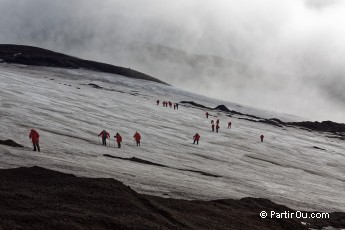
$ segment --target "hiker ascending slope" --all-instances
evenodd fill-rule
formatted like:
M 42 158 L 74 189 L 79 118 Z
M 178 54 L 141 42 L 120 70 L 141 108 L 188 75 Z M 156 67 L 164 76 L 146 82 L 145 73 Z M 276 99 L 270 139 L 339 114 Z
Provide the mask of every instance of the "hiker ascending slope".
M 176 108 L 178 111 L 178 103 L 176 103 Z
M 207 119 L 209 115 L 209 114 L 207 111 L 205 114 Z
M 106 146 L 106 139 L 110 137 L 110 134 L 105 130 L 104 130 L 97 136 L 101 136 L 102 138 L 102 145 Z
M 262 135 L 260 136 L 261 142 L 263 142 L 264 136 L 265 135 Z
M 37 148 L 38 152 L 40 152 L 39 140 L 39 136 L 38 132 L 34 129 L 31 129 L 31 131 L 29 135 L 29 139 L 30 138 L 32 139 L 33 147 L 34 147 L 33 151 L 36 151 Z
M 193 138 L 194 140 L 193 144 L 197 143 L 197 146 L 200 138 L 200 135 L 197 133 L 196 133 Z
M 216 124 L 219 125 L 219 119 L 217 119 Z
M 159 105 L 159 102 L 161 101 L 157 100 L 156 103 L 157 101 L 157 105 Z
M 231 128 L 231 124 L 233 123 L 229 122 L 228 124 L 228 128 L 232 129 Z
M 119 133 L 115 133 L 117 134 L 113 137 L 115 138 L 118 145 L 118 148 L 121 148 L 122 137 Z
M 141 135 L 136 131 L 136 132 L 133 137 L 134 137 L 134 138 L 136 142 L 137 146 L 140 146 Z
M 212 119 L 211 122 L 212 132 L 214 132 L 214 126 L 215 128 L 214 122 Z
M 216 132 L 218 133 L 219 128 L 220 128 L 218 123 L 217 125 L 216 123 Z

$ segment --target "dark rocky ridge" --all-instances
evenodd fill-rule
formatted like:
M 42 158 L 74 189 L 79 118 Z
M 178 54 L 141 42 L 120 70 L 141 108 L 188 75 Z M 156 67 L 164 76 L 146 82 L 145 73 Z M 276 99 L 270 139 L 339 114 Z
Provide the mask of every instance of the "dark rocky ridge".
M 313 130 L 318 131 L 327 132 L 331 132 L 338 133 L 345 132 L 345 124 L 332 122 L 333 121 L 325 121 L 319 122 L 317 121 L 313 122 L 307 121 L 303 121 L 305 122 L 291 122 L 286 124 L 302 127 Z
M 228 109 L 225 105 L 219 105 L 214 108 L 207 107 L 203 105 L 196 103 L 192 101 L 181 101 L 180 103 L 184 105 L 189 105 L 203 109 L 206 109 L 212 111 L 221 111 L 229 114 L 229 116 L 236 114 L 242 116 L 251 117 L 249 118 L 240 118 L 238 119 L 247 120 L 253 122 L 260 122 L 279 127 L 289 126 L 300 127 L 305 129 L 309 131 L 313 131 L 330 132 L 334 133 L 337 136 L 331 136 L 331 138 L 337 138 L 343 140 L 345 139 L 345 124 L 341 123 L 338 123 L 330 121 L 325 121 L 319 122 L 317 121 L 313 122 L 309 121 L 297 122 L 284 122 L 276 118 L 265 119 L 249 114 L 245 114 L 232 110 Z M 253 117 L 255 119 L 249 119 Z
M 138 194 L 129 187 L 113 179 L 91 178 L 83 178 L 38 167 L 0 170 L 0 229 L 7 229 L 199 229 L 283 229 L 308 229 L 302 225 L 301 220 L 309 223 L 308 227 L 319 229 L 326 226 L 344 227 L 345 213 L 330 213 L 330 219 L 292 219 L 260 218 L 259 213 L 263 210 L 281 212 L 287 211 L 292 212 L 294 211 L 282 205 L 276 204 L 266 199 L 252 198 L 244 198 L 240 200 L 231 199 L 210 201 L 193 201 L 170 199 Z
M 164 84 L 167 84 L 160 80 L 140 72 L 131 69 L 93 61 L 81 59 L 63 54 L 40 48 L 29 46 L 18 45 L 4 44 L 0 44 L 0 58 L 1 62 L 20 64 L 30 65 L 37 66 L 58 67 L 63 68 L 73 68 L 71 69 L 83 68 L 89 70 L 102 72 L 116 74 L 132 78 L 152 81 Z

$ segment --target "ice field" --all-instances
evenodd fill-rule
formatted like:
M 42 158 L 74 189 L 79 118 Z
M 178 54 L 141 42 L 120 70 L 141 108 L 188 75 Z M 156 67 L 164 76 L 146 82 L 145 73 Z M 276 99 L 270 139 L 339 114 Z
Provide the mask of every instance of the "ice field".
M 298 210 L 345 211 L 345 150 L 344 141 L 328 138 L 326 133 L 308 131 L 292 127 L 282 128 L 241 119 L 247 116 L 235 115 L 229 118 L 225 112 L 209 111 L 212 116 L 206 119 L 204 109 L 180 105 L 178 110 L 155 105 L 157 100 L 174 102 L 191 101 L 213 108 L 223 104 L 231 110 L 264 118 L 277 118 L 283 121 L 303 121 L 298 117 L 255 109 L 194 94 L 170 86 L 148 81 L 132 79 L 116 75 L 80 70 L 14 65 L 2 63 L 0 67 L 0 109 L 1 140 L 12 139 L 26 148 L 16 148 L 0 145 L 0 168 L 12 168 L 20 166 L 39 166 L 86 177 L 110 177 L 121 181 L 141 193 L 184 199 L 209 199 L 255 197 L 265 198 Z M 41 152 L 33 152 L 28 136 L 32 127 L 40 133 Z M 110 144 L 106 147 L 102 146 L 97 136 L 105 128 L 111 135 Z M 220 133 L 211 133 L 210 120 L 220 119 Z M 124 142 L 121 149 L 114 147 L 114 136 L 117 131 L 121 134 Z M 142 135 L 141 147 L 136 147 L 132 138 L 136 130 Z M 133 157 L 158 164 L 153 165 L 127 160 Z M 201 137 L 199 145 L 193 145 L 193 135 L 198 132 Z M 264 143 L 260 143 L 260 134 L 265 134 Z M 228 121 L 232 121 L 232 129 L 227 129 Z M 104 153 L 119 158 L 104 157 Z M 89 83 L 98 85 L 103 88 L 95 88 Z

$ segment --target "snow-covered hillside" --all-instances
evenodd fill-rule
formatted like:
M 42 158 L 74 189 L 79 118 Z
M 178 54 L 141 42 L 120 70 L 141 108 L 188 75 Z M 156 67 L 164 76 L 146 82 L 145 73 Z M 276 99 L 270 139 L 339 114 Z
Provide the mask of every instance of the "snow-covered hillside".
M 0 67 L 0 122 L 1 126 L 0 139 L 11 139 L 27 147 L 23 149 L 0 145 L 0 168 L 7 168 L 36 165 L 81 176 L 98 177 L 113 177 L 132 187 L 138 192 L 166 197 L 189 199 L 206 199 L 256 197 L 267 198 L 295 209 L 329 211 L 345 211 L 345 154 L 344 141 L 327 138 L 325 134 L 289 127 L 281 128 L 262 123 L 257 123 L 241 119 L 246 116 L 227 117 L 225 113 L 210 111 L 211 115 L 218 116 L 221 125 L 220 133 L 211 133 L 210 121 L 213 117 L 206 119 L 204 110 L 180 105 L 178 110 L 155 105 L 157 99 L 175 102 L 192 101 L 213 108 L 223 103 L 232 110 L 265 118 L 276 118 L 286 121 L 301 121 L 301 118 L 264 111 L 188 93 L 173 87 L 149 81 L 132 79 L 115 75 L 88 71 L 12 65 L 2 63 Z M 31 128 L 37 129 L 40 134 L 41 152 L 33 152 L 28 135 Z M 103 128 L 111 133 L 111 146 L 104 147 L 97 136 Z M 123 147 L 119 149 L 114 147 L 114 136 L 117 131 L 124 137 Z M 142 144 L 139 148 L 133 144 L 133 137 L 136 130 L 142 134 Z M 127 160 L 134 157 L 161 165 L 150 165 Z M 202 136 L 198 146 L 192 144 L 192 137 L 197 132 Z M 260 134 L 265 134 L 265 142 L 260 144 Z M 232 121 L 232 129 L 227 129 L 227 121 Z M 103 88 L 93 88 L 90 83 L 98 85 Z M 102 154 L 108 154 L 118 158 L 106 157 Z

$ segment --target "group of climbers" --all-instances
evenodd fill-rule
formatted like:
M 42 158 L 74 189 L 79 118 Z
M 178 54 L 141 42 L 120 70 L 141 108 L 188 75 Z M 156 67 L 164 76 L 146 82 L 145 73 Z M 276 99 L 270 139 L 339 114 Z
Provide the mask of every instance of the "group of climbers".
M 39 134 L 35 129 L 31 129 L 31 131 L 29 135 L 29 138 L 32 139 L 32 143 L 34 148 L 33 151 L 37 151 L 40 152 L 39 139 L 40 135 Z M 106 140 L 110 138 L 110 133 L 105 130 L 104 130 L 100 132 L 98 136 L 101 136 L 102 140 L 102 145 L 106 146 L 107 145 L 107 141 Z M 119 149 L 120 147 L 121 149 L 122 136 L 118 133 L 116 133 L 116 135 L 114 137 L 117 143 Z M 141 135 L 136 131 L 136 132 L 133 136 L 136 142 L 137 146 L 140 146 Z
M 105 130 L 101 131 L 98 136 L 102 136 L 102 145 L 106 146 L 106 140 L 110 138 L 110 134 Z M 118 148 L 121 148 L 122 136 L 117 132 L 115 136 L 114 137 L 116 141 L 117 142 Z M 133 137 L 138 147 L 139 146 L 140 146 L 141 135 L 136 131 L 136 132 Z
M 217 134 L 220 127 L 220 123 L 219 125 L 220 122 L 218 118 L 216 121 L 216 125 L 214 122 L 214 120 L 211 120 L 211 125 L 212 131 L 213 133 L 216 128 L 216 130 Z M 206 117 L 208 117 L 208 112 L 207 115 Z
M 168 107 L 168 105 L 171 109 L 173 105 L 174 110 L 177 109 L 178 111 L 178 105 L 180 104 L 176 103 L 172 103 L 171 101 L 163 101 L 162 103 L 163 107 Z M 158 104 L 159 106 L 160 100 L 155 101 L 157 102 L 157 106 Z
M 220 127 L 219 124 L 219 119 L 217 119 L 216 124 L 214 124 L 214 120 L 211 120 L 211 125 L 212 131 L 213 133 L 215 129 L 216 127 L 216 130 L 217 134 Z
M 211 125 L 212 131 L 213 133 L 216 129 L 217 134 L 220 127 L 219 123 L 220 123 L 219 119 L 217 119 L 215 124 L 213 119 L 212 121 L 211 119 Z M 228 123 L 228 129 L 231 129 L 232 122 L 230 120 Z M 261 142 L 263 142 L 264 136 L 265 135 L 261 135 L 260 138 Z M 205 113 L 206 117 L 207 118 L 211 115 L 207 112 Z
M 39 139 L 40 135 L 39 134 L 35 129 L 31 129 L 31 131 L 28 138 L 32 139 L 33 149 L 34 147 L 33 151 L 40 151 Z M 110 134 L 105 129 L 98 134 L 98 136 L 101 136 L 102 140 L 102 145 L 106 146 L 107 145 L 107 141 L 106 140 L 110 138 Z M 212 131 L 213 133 L 216 129 L 217 134 L 220 127 L 220 122 L 218 118 L 215 123 L 212 119 L 211 122 Z M 133 137 L 135 141 L 137 146 L 140 146 L 141 136 L 138 131 L 136 131 Z M 117 132 L 115 136 L 114 135 L 115 140 L 117 143 L 118 148 L 121 148 L 122 138 L 122 136 Z M 200 138 L 200 136 L 197 132 L 193 137 L 193 144 L 197 144 L 198 145 Z M 169 102 L 164 101 L 163 103 L 163 107 L 168 107 L 168 106 L 172 107 L 173 103 L 169 101 Z M 231 129 L 232 122 L 228 122 L 228 128 Z M 260 139 L 262 143 L 264 139 L 264 135 L 261 135 Z M 176 102 L 174 105 L 174 109 L 177 108 L 178 110 L 178 105 Z M 210 117 L 208 112 L 206 112 L 206 114 L 206 118 Z M 157 105 L 159 105 L 160 100 L 157 100 Z

